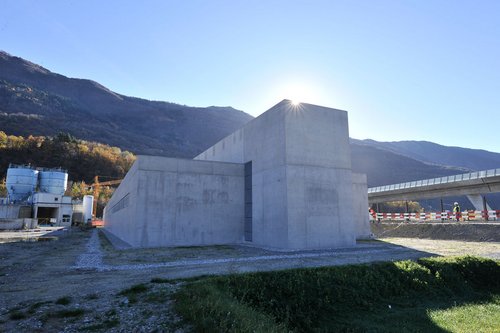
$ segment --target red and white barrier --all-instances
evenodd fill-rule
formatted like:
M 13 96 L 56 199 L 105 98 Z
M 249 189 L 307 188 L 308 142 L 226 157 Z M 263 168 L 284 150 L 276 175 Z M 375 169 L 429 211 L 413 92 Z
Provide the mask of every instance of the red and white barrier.
M 455 221 L 456 217 L 454 213 L 449 211 L 443 211 L 445 212 L 399 213 L 382 213 L 370 212 L 370 221 L 414 221 L 418 222 L 433 221 Z M 496 221 L 500 220 L 500 210 L 480 211 L 478 210 L 462 211 L 459 218 L 460 221 Z

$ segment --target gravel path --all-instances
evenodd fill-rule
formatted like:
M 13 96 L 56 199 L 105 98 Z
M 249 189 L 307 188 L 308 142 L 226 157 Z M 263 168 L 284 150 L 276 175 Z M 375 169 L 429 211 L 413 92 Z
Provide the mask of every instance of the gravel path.
M 99 271 L 108 270 L 108 266 L 103 264 L 103 254 L 97 229 L 94 229 L 90 238 L 86 246 L 86 252 L 82 254 L 77 258 L 77 262 L 73 268 L 80 269 L 94 269 Z
M 368 256 L 379 255 L 383 256 L 386 254 L 393 253 L 395 249 L 394 246 L 383 244 L 359 245 L 355 248 L 333 249 L 325 251 L 296 251 L 292 254 L 273 254 L 242 257 L 232 257 L 208 259 L 200 259 L 178 260 L 166 262 L 137 264 L 115 265 L 111 265 L 103 263 L 103 258 L 104 254 L 101 246 L 97 229 L 94 229 L 90 238 L 86 246 L 86 252 L 79 256 L 76 263 L 72 268 L 81 270 L 114 271 L 142 270 L 160 268 L 179 268 L 189 266 L 212 266 L 222 264 L 253 263 L 267 261 L 292 261 L 304 259 L 329 258 L 337 258 L 354 253 L 358 256 L 364 257 Z M 400 246 L 399 252 L 403 253 L 415 251 Z

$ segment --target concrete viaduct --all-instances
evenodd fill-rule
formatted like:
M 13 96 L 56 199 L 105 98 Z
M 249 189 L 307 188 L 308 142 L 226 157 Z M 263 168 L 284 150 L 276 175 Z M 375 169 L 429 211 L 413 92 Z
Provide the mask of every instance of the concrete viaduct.
M 462 174 L 396 184 L 374 187 L 368 189 L 368 200 L 370 205 L 384 202 L 397 201 L 413 201 L 421 199 L 427 199 L 466 195 L 477 210 L 489 210 L 491 209 L 486 202 L 483 195 L 490 193 L 500 192 L 500 169 L 491 169 L 487 170 Z

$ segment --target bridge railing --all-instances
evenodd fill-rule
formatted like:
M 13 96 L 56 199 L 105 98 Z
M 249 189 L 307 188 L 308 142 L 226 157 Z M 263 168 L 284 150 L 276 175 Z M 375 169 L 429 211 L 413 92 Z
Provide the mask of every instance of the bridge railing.
M 494 169 L 479 171 L 456 175 L 440 177 L 429 179 L 408 182 L 381 186 L 376 187 L 368 188 L 368 193 L 374 193 L 397 190 L 418 187 L 442 184 L 461 181 L 471 180 L 490 177 L 500 176 L 500 168 Z

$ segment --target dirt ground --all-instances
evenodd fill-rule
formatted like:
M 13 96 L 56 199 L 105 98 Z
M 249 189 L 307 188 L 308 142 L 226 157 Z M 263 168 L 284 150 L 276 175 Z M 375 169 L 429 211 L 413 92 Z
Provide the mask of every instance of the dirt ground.
M 500 259 L 500 242 L 471 242 L 452 240 L 435 240 L 408 238 L 383 238 L 379 240 L 358 242 L 356 248 L 309 251 L 281 252 L 245 246 L 223 246 L 116 250 L 97 229 L 84 231 L 74 229 L 56 234 L 59 239 L 42 241 L 20 241 L 0 244 L 0 332 L 75 332 L 80 331 L 103 332 L 161 332 L 190 331 L 173 312 L 171 296 L 182 282 L 168 280 L 211 274 L 219 274 L 345 264 L 392 260 L 415 259 L 426 256 L 445 255 L 476 255 Z
M 484 242 L 500 242 L 500 222 L 461 222 L 457 223 L 443 222 L 435 222 L 431 223 L 427 222 L 412 222 L 408 223 L 394 222 L 387 222 L 385 223 L 372 223 L 371 226 L 372 231 L 377 238 L 392 237 L 417 238 L 449 240 L 458 240 Z

